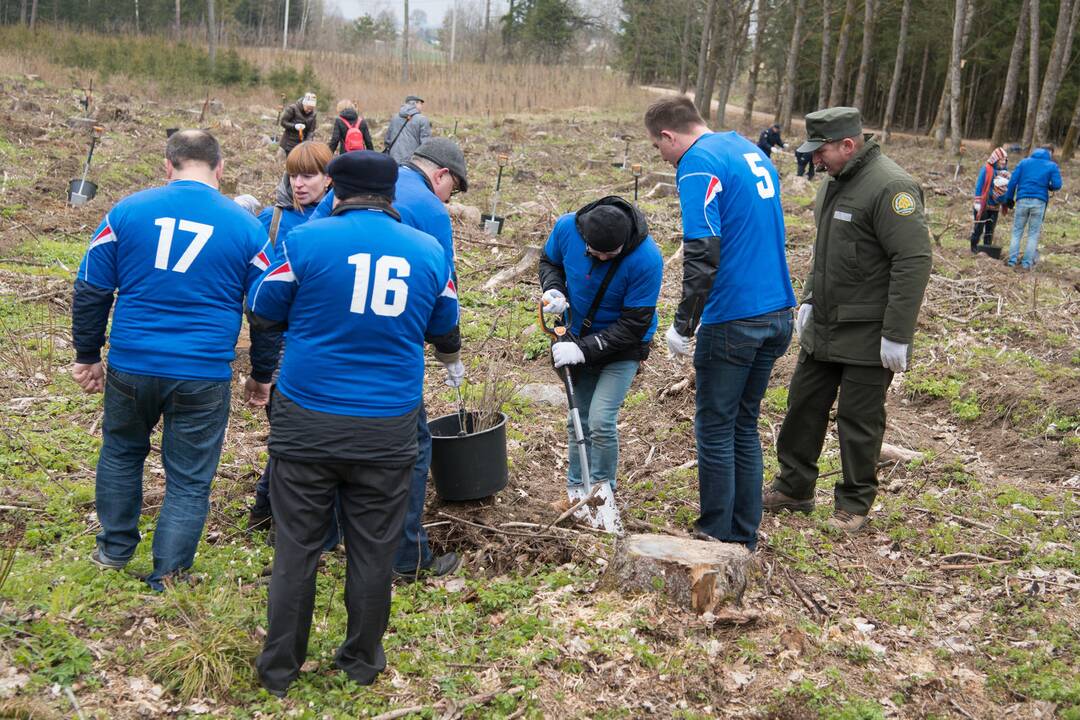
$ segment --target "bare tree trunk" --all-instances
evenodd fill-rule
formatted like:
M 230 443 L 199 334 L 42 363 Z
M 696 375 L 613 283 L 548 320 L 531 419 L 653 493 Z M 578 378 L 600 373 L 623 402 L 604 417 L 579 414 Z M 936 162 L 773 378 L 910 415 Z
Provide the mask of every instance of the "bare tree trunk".
M 916 105 L 912 128 L 914 133 L 918 134 L 921 123 L 921 112 L 929 55 L 929 43 L 925 43 L 924 46 L 919 83 L 916 98 Z
M 409 0 L 404 0 L 404 16 L 402 40 L 402 82 L 409 82 Z
M 991 146 L 996 147 L 1000 145 L 1007 131 L 1014 108 L 1019 86 L 1019 74 L 1021 58 L 1027 33 L 1026 24 L 1032 0 L 1023 0 L 1020 10 L 1010 56 L 1006 79 L 1000 106 L 996 115 L 991 137 Z
M 174 29 L 175 39 L 179 41 L 181 34 L 181 0 L 175 0 L 175 22 Z
M 731 21 L 728 26 L 729 31 L 723 65 L 719 74 L 720 82 L 717 93 L 720 125 L 726 128 L 726 108 L 731 88 L 735 81 L 738 71 L 739 61 L 745 47 L 750 16 L 752 11 L 753 0 L 739 0 L 739 2 L 730 6 Z
M 484 27 L 483 36 L 481 42 L 481 63 L 486 63 L 487 50 L 488 46 L 488 39 L 490 28 L 490 16 L 491 0 L 485 0 L 485 6 Z
M 215 17 L 215 0 L 207 0 L 207 20 L 208 42 L 208 51 L 210 67 L 214 68 L 216 63 L 217 41 L 217 27 Z
M 304 0 L 304 8 L 301 17 L 301 22 L 299 30 L 299 34 L 301 39 L 301 44 L 306 47 L 306 30 L 311 4 L 311 0 Z
M 1028 100 L 1026 110 L 1022 144 L 1025 154 L 1031 149 L 1034 132 L 1035 120 L 1039 99 L 1039 75 L 1040 55 L 1039 51 L 1040 33 L 1040 3 L 1036 0 L 1032 0 L 1029 7 L 1030 14 L 1029 19 L 1030 40 L 1029 45 L 1028 88 Z
M 845 10 L 840 30 L 829 99 L 829 106 L 837 106 L 844 104 L 847 76 L 847 53 L 853 21 L 855 0 L 846 0 Z
M 959 156 L 962 136 L 960 109 L 962 87 L 961 60 L 962 52 L 964 16 L 967 0 L 955 0 L 955 10 L 949 75 L 950 79 L 949 101 L 950 105 L 951 131 L 951 150 L 953 155 Z
M 137 36 L 140 32 L 139 2 L 139 0 L 134 0 L 134 30 Z
M 709 58 L 713 19 L 716 4 L 716 0 L 707 0 L 706 12 L 702 26 L 701 37 L 698 56 L 698 62 L 695 92 L 695 103 L 703 117 L 708 117 L 710 108 L 702 106 L 702 97 L 706 91 L 706 77 L 708 73 L 707 63 Z
M 829 76 L 828 67 L 831 36 L 830 29 L 830 14 L 829 0 L 822 0 L 822 15 L 823 19 L 822 42 L 822 50 L 819 68 L 819 77 L 817 103 L 818 109 L 824 108 L 829 98 Z
M 973 127 L 978 103 L 971 98 L 978 98 L 980 87 L 985 73 L 979 73 L 976 64 L 971 63 L 968 81 L 963 87 L 969 88 L 968 93 L 969 101 L 967 107 L 967 115 L 963 126 L 962 133 L 964 136 L 971 137 L 974 133 Z
M 690 35 L 693 27 L 692 22 L 694 15 L 694 2 L 686 2 L 686 16 L 684 21 L 683 32 L 680 45 L 679 90 L 679 95 L 685 95 L 687 91 L 689 83 L 689 69 Z
M 724 16 L 720 13 L 715 13 L 713 17 L 713 26 L 709 32 L 710 44 L 702 93 L 695 98 L 703 119 L 707 120 L 711 119 L 712 100 L 722 52 L 726 49 L 726 45 L 720 33 L 723 26 L 727 25 Z M 719 108 L 721 125 L 724 117 L 723 108 Z
M 1080 96 L 1079 94 L 1075 105 L 1071 121 L 1061 151 L 1061 162 L 1070 161 L 1075 153 L 1078 132 L 1080 134 Z
M 863 107 L 865 96 L 865 89 L 873 47 L 873 40 L 875 13 L 875 5 L 874 0 L 865 0 L 864 21 L 861 58 L 858 70 L 854 94 L 853 105 L 863 111 L 863 117 L 867 115 Z
M 20 7 L 20 14 L 19 23 L 21 27 L 27 24 L 27 0 L 21 0 Z
M 36 23 L 38 12 L 38 0 L 32 0 L 30 14 L 29 25 L 29 29 L 32 30 L 34 29 Z
M 1044 77 L 1036 118 L 1034 138 L 1035 145 L 1041 145 L 1050 141 L 1049 130 L 1052 112 L 1067 64 L 1069 60 L 1077 22 L 1080 17 L 1080 0 L 1061 0 L 1055 34 L 1046 73 Z
M 788 51 L 785 68 L 784 87 L 780 121 L 782 132 L 786 134 L 791 132 L 791 116 L 794 99 L 798 54 L 802 40 L 801 36 L 805 5 L 805 0 L 796 0 L 794 24 L 791 41 Z
M 743 127 L 749 129 L 752 125 L 753 110 L 756 99 L 759 72 L 761 61 L 762 42 L 764 33 L 765 17 L 764 9 L 767 5 L 767 0 L 754 0 L 755 30 L 749 69 L 746 101 L 743 114 Z
M 950 123 L 952 105 L 951 101 L 952 83 L 952 66 L 951 61 L 939 103 L 935 120 L 932 126 L 934 130 L 935 142 L 938 148 L 944 149 L 945 141 Z M 974 14 L 973 7 L 974 0 L 967 0 L 964 6 L 965 12 L 962 25 L 961 47 L 961 54 L 966 46 Z M 956 26 L 954 18 L 954 32 Z
M 886 144 L 889 142 L 896 102 L 899 90 L 906 48 L 908 28 L 911 4 L 911 0 L 903 0 L 897 49 L 893 74 L 890 84 L 889 92 L 882 129 L 882 143 Z

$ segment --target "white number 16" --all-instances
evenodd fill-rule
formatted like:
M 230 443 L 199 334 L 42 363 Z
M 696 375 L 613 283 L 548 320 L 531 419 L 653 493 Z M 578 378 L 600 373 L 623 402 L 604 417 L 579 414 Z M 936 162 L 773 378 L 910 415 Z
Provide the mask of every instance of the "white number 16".
M 772 198 L 775 194 L 775 190 L 771 176 L 766 168 L 761 165 L 762 159 L 757 153 L 752 152 L 743 154 L 743 155 L 752 172 L 761 179 L 755 184 L 759 195 L 762 199 Z
M 371 295 L 371 309 L 376 315 L 394 317 L 402 314 L 406 307 L 408 294 L 408 286 L 404 279 L 410 276 L 411 266 L 405 258 L 394 256 L 380 256 L 375 264 L 373 287 Z M 350 312 L 361 314 L 366 313 L 368 290 L 371 272 L 371 255 L 367 253 L 358 253 L 348 257 L 348 263 L 356 265 Z M 395 277 L 390 276 L 391 270 L 395 273 Z

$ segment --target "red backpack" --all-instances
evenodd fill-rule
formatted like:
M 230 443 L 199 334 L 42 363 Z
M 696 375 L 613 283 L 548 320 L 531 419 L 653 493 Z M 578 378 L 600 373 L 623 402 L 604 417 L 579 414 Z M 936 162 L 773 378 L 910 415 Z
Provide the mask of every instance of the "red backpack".
M 357 150 L 364 150 L 366 146 L 364 140 L 362 132 L 359 128 L 362 118 L 358 118 L 353 126 L 342 116 L 339 117 L 345 125 L 347 129 L 344 138 L 343 146 L 345 151 L 349 152 Z

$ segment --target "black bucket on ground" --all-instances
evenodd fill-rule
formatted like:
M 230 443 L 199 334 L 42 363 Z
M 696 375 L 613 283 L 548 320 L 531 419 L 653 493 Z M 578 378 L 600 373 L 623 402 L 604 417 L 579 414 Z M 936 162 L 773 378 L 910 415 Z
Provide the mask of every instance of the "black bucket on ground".
M 74 179 L 70 181 L 68 195 L 69 203 L 73 206 L 79 206 L 84 204 L 95 196 L 97 188 L 96 184 L 86 180 Z
M 976 247 L 977 252 L 982 252 L 994 259 L 1000 259 L 1002 248 L 999 246 L 985 244 L 981 244 Z
M 455 502 L 481 499 L 492 495 L 503 489 L 508 481 L 508 472 L 506 442 L 506 415 L 501 413 L 498 424 L 480 432 L 473 432 L 478 414 L 469 412 L 465 414 L 465 435 L 460 435 L 461 419 L 457 412 L 428 422 L 432 440 L 431 472 L 437 493 L 442 500 Z

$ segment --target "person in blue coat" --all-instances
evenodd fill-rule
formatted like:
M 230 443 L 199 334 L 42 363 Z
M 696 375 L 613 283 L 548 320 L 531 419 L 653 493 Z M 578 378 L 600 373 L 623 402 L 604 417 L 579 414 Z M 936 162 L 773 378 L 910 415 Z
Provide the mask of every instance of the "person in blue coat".
M 970 239 L 970 248 L 972 253 L 977 253 L 980 237 L 986 245 L 993 245 L 993 235 L 1001 208 L 1001 202 L 1008 180 L 1007 164 L 1008 156 L 1004 147 L 997 147 L 992 152 L 981 169 L 973 193 L 973 214 L 974 224 Z
M 393 203 L 403 223 L 433 236 L 438 242 L 452 270 L 455 284 L 453 231 L 450 216 L 446 206 L 453 195 L 468 190 L 466 161 L 460 147 L 451 138 L 427 138 L 404 165 L 400 166 Z M 422 522 L 428 475 L 431 461 L 431 437 L 428 429 L 425 410 L 421 408 L 418 424 L 418 458 L 413 471 L 412 486 L 403 534 L 394 565 L 395 577 L 404 580 L 416 580 L 423 576 L 440 576 L 453 572 L 460 565 L 460 556 L 452 551 L 436 556 L 432 552 Z M 330 215 L 336 195 L 332 188 L 312 215 L 312 220 Z
M 263 687 L 282 697 L 300 672 L 306 656 L 316 589 L 316 566 L 336 498 L 340 497 L 346 552 L 345 604 L 348 616 L 346 635 L 334 661 L 356 683 L 371 685 L 387 663 L 381 640 L 388 623 L 394 551 L 399 546 L 417 451 L 417 422 L 423 405 L 424 342 L 432 344 L 451 381 L 461 381 L 457 296 L 448 261 L 434 237 L 403 224 L 391 204 L 399 168 L 388 156 L 365 149 L 336 157 L 328 168 L 337 192 L 332 216 L 296 227 L 281 243 L 275 260 L 249 289 L 249 319 L 255 327 L 289 332 L 273 402 L 269 448 L 275 463 L 270 488 L 276 526 L 274 561 L 269 589 L 267 636 L 256 666 Z
M 650 140 L 663 159 L 675 167 L 683 231 L 683 274 L 681 298 L 666 337 L 669 352 L 676 357 L 693 355 L 696 383 L 695 429 L 701 514 L 694 526 L 698 537 L 745 544 L 751 550 L 755 549 L 762 510 L 763 461 L 758 428 L 759 409 L 775 362 L 788 349 L 793 329 L 791 308 L 796 304 L 785 254 L 785 230 L 778 172 L 762 151 L 736 132 L 712 133 L 687 97 L 659 100 L 648 108 L 643 120 Z
M 143 467 L 155 426 L 163 416 L 161 450 L 165 474 L 165 497 L 157 519 L 152 548 L 153 569 L 145 582 L 159 592 L 171 576 L 182 576 L 192 565 L 209 507 L 211 485 L 218 463 L 228 418 L 234 354 L 245 292 L 266 265 L 270 250 L 265 233 L 252 215 L 218 190 L 223 168 L 220 146 L 214 137 L 200 129 L 175 132 L 167 141 L 165 155 L 167 185 L 134 193 L 112 207 L 96 230 L 80 266 L 75 284 L 71 322 L 76 357 L 72 376 L 86 392 L 104 392 L 103 440 L 96 472 L 96 510 L 101 527 L 91 559 L 98 567 L 120 569 L 129 562 L 140 540 L 139 522 L 142 509 Z M 251 373 L 244 387 L 249 404 L 265 406 L 277 360 L 279 335 L 251 329 Z M 107 372 L 101 358 L 114 297 Z
M 257 216 L 274 245 L 294 227 L 312 218 L 316 210 L 328 191 L 330 179 L 325 170 L 333 155 L 323 142 L 306 141 L 295 146 L 287 156 L 285 176 L 275 190 L 275 200 L 273 204 L 263 209 Z
M 572 342 L 553 343 L 552 352 L 555 368 L 570 366 L 585 438 L 591 482 L 607 484 L 614 492 L 618 465 L 618 414 L 641 362 L 647 358 L 657 324 L 656 306 L 663 274 L 663 257 L 651 236 L 643 213 L 621 197 L 607 196 L 558 218 L 550 234 L 538 264 L 544 314 L 566 316 Z M 568 500 L 572 503 L 585 497 L 579 453 L 575 450 L 573 425 L 569 422 L 570 447 L 567 486 Z
M 1022 261 L 1022 268 L 1030 269 L 1037 260 L 1037 248 L 1050 191 L 1061 190 L 1062 182 L 1059 167 L 1052 159 L 1053 147 L 1049 145 L 1039 148 L 1017 165 L 1011 176 L 1002 201 L 1009 207 L 1015 206 L 1012 235 L 1007 265 L 1014 268 L 1018 259 L 1020 245 L 1026 227 L 1027 231 L 1027 241 Z

